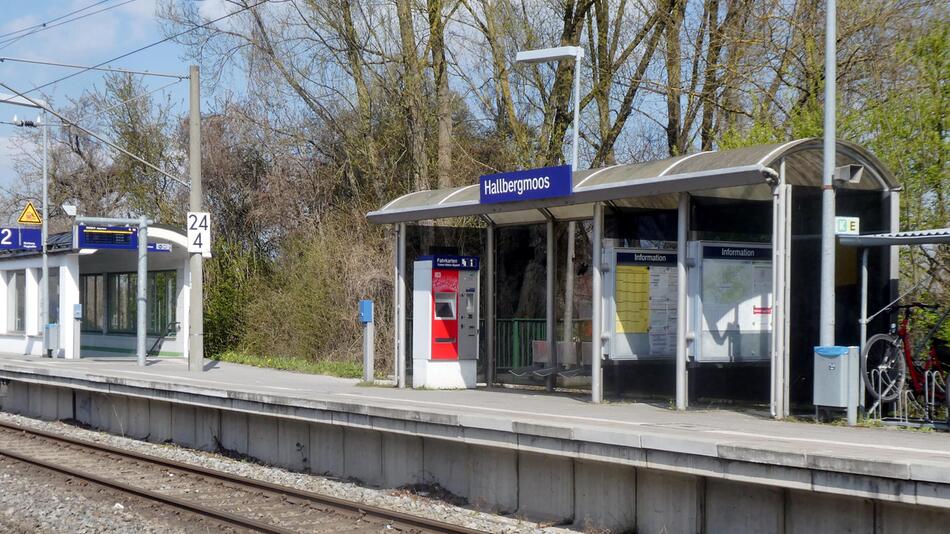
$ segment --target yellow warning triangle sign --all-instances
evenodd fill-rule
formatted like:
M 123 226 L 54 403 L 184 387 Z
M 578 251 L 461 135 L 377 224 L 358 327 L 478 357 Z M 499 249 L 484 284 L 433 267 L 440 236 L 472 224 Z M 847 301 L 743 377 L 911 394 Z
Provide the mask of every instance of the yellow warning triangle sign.
M 18 224 L 33 224 L 37 225 L 42 224 L 42 220 L 39 214 L 35 208 L 32 202 L 29 201 L 17 220 Z

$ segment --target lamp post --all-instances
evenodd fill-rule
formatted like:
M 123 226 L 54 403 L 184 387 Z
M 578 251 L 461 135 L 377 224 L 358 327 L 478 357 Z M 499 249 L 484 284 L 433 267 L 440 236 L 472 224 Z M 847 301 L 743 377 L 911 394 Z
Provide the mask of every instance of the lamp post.
M 572 136 L 572 171 L 576 171 L 578 167 L 578 160 L 580 93 L 580 71 L 581 61 L 584 56 L 584 48 L 577 46 L 564 46 L 560 47 L 518 52 L 515 59 L 519 63 L 542 63 L 574 58 L 574 100 Z M 568 235 L 565 280 L 565 305 L 563 327 L 563 336 L 566 350 L 572 339 L 574 274 L 573 264 L 576 227 L 574 221 L 568 221 Z M 551 351 L 552 363 L 557 364 L 556 344 L 552 343 Z M 553 276 L 552 272 L 547 276 Z
M 835 217 L 835 194 L 833 176 L 835 171 L 836 133 L 836 0 L 828 0 L 826 8 L 825 66 L 822 194 L 822 217 L 820 279 L 819 345 L 834 345 L 835 341 L 835 235 L 834 231 Z
M 48 233 L 48 129 L 46 117 L 48 108 L 46 102 L 35 99 L 28 99 L 18 96 L 7 95 L 0 93 L 0 103 L 22 106 L 41 110 L 41 116 L 35 121 L 19 120 L 14 116 L 13 124 L 20 127 L 43 127 L 43 160 L 42 203 L 41 235 L 42 247 L 42 272 L 40 284 L 40 325 L 42 329 L 41 354 L 47 354 L 48 349 L 47 342 L 49 299 L 49 272 L 47 248 Z

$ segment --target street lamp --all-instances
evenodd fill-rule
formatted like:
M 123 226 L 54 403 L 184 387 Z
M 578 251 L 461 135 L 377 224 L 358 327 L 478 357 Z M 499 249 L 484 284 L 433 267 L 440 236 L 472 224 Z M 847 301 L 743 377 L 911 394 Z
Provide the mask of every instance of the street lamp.
M 48 350 L 47 340 L 49 325 L 49 272 L 47 246 L 48 236 L 48 127 L 46 118 L 48 106 L 44 101 L 0 93 L 0 103 L 23 106 L 41 110 L 41 116 L 34 121 L 19 120 L 14 116 L 13 123 L 20 127 L 42 127 L 43 133 L 43 163 L 41 239 L 42 245 L 42 273 L 40 285 L 40 322 L 43 334 L 41 342 L 42 354 L 46 355 Z
M 518 52 L 516 56 L 516 62 L 529 64 L 550 62 L 566 59 L 574 59 L 574 106 L 572 150 L 572 171 L 578 170 L 578 158 L 580 95 L 580 71 L 581 61 L 585 54 L 583 48 L 578 46 L 562 46 L 558 47 Z M 568 225 L 567 262 L 567 268 L 565 274 L 565 303 L 563 327 L 563 334 L 566 350 L 572 338 L 574 273 L 573 264 L 576 226 L 574 221 L 569 221 Z M 551 347 L 553 363 L 557 366 L 556 347 Z

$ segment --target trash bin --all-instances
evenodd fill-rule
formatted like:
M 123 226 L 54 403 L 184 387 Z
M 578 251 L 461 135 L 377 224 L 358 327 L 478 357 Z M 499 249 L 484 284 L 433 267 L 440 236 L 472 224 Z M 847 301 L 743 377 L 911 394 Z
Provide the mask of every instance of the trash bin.
M 814 359 L 813 402 L 816 406 L 842 408 L 849 408 L 850 386 L 857 389 L 858 369 L 859 364 L 857 347 L 835 346 L 816 346 L 814 350 Z

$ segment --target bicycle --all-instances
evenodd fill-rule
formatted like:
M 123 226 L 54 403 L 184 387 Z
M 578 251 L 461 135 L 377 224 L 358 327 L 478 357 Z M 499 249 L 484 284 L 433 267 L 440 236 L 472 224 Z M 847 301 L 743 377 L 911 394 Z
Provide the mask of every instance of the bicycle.
M 892 324 L 889 333 L 878 334 L 867 340 L 861 356 L 861 374 L 869 395 L 882 403 L 895 401 L 904 391 L 909 371 L 910 385 L 915 396 L 923 396 L 929 405 L 948 400 L 945 389 L 947 374 L 950 369 L 950 354 L 945 345 L 937 343 L 934 335 L 950 314 L 950 307 L 942 314 L 916 351 L 912 349 L 910 328 L 912 309 L 934 310 L 940 307 L 915 302 L 895 307 L 903 313 L 899 325 Z M 927 344 L 927 357 L 921 361 L 914 358 L 915 353 L 919 354 L 923 344 Z

